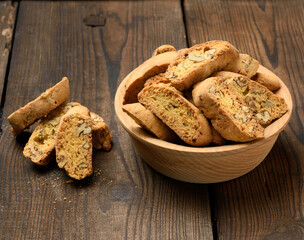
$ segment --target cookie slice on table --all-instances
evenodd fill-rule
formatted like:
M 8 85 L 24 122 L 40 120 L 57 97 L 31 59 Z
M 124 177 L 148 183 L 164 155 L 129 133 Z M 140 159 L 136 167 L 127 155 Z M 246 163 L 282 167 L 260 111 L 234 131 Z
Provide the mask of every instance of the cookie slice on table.
M 239 57 L 229 63 L 228 64 L 223 70 L 225 71 L 229 71 L 241 74 L 250 78 L 256 74 L 259 67 L 259 63 L 258 61 L 247 54 L 239 54 Z
M 95 113 L 91 112 L 90 111 L 90 115 L 92 119 L 92 135 L 93 147 L 97 149 L 102 149 L 106 151 L 110 151 L 112 146 L 111 141 L 112 143 L 112 136 L 109 130 L 108 126 L 104 121 L 102 117 Z
M 67 174 L 71 177 L 75 179 L 80 180 L 86 177 L 91 175 L 93 171 L 92 164 L 92 121 L 89 110 L 85 107 L 81 106 L 77 106 L 70 109 L 61 119 L 57 135 L 55 147 L 56 151 L 56 160 L 60 168 L 64 168 Z
M 51 88 L 48 89 L 37 98 L 16 111 L 9 116 L 8 115 L 8 120 L 12 127 L 12 131 L 15 136 L 19 134 L 26 128 L 31 125 L 39 119 L 43 117 L 49 113 L 49 112 L 68 100 L 69 96 L 69 81 L 65 76 L 61 81 Z
M 175 88 L 181 91 L 188 89 L 195 83 L 208 77 L 215 72 L 220 70 L 224 68 L 227 64 L 235 59 L 239 56 L 238 50 L 233 46 L 229 43 L 225 41 L 218 41 L 216 40 L 196 45 L 186 50 L 181 51 L 178 56 L 170 65 L 165 73 L 166 77 L 170 80 Z
M 24 148 L 23 155 L 28 158 L 33 162 L 38 165 L 47 165 L 51 160 L 54 155 L 55 141 L 61 117 L 71 108 L 76 106 L 80 106 L 80 104 L 75 102 L 65 103 L 53 110 L 45 117 L 41 119 L 41 120 L 31 135 L 28 142 Z
M 174 89 L 161 84 L 154 84 L 144 88 L 138 95 L 139 102 L 145 106 L 149 110 L 154 114 L 176 133 L 184 142 L 192 146 L 206 146 L 212 141 L 211 132 L 210 126 L 207 120 L 204 116 L 199 109 L 192 104 Z
M 223 71 L 215 75 L 220 76 L 224 81 L 222 85 L 235 95 L 239 96 L 238 100 L 243 102 L 241 103 L 247 107 L 248 107 L 253 116 L 256 116 L 260 124 L 269 124 L 274 120 L 281 117 L 287 110 L 287 105 L 285 101 L 282 97 L 276 95 L 269 90 L 264 86 L 242 75 Z
M 123 100 L 123 104 L 133 103 L 138 102 L 137 95 L 142 89 L 146 80 L 160 73 L 165 72 L 171 62 L 177 57 L 178 53 L 174 51 L 170 51 L 154 56 L 147 60 L 131 72 L 126 78 L 128 79 L 125 87 L 126 91 Z
M 176 48 L 175 50 L 174 46 L 170 45 L 162 45 L 160 46 L 154 50 L 153 54 L 151 55 L 154 56 L 165 53 L 166 52 L 176 52 Z
M 266 87 L 269 90 L 273 92 L 277 90 L 281 87 L 279 78 L 277 76 L 268 74 L 266 73 L 261 72 L 257 72 L 251 79 Z
M 264 128 L 259 123 L 258 119 L 250 114 L 248 107 L 240 103 L 237 99 L 238 97 L 230 91 L 222 86 L 224 80 L 219 77 L 211 77 L 195 85 L 192 92 L 195 105 L 201 110 L 202 110 L 205 116 L 211 120 L 212 125 L 219 134 L 225 139 L 238 142 L 245 142 L 263 138 L 264 134 Z
M 143 106 L 142 104 L 138 103 L 131 103 L 133 104 L 129 104 L 123 105 L 123 111 L 127 113 L 135 122 L 149 132 L 153 134 L 160 139 L 163 140 L 171 142 L 175 142 L 178 138 L 176 134 L 165 124 L 150 111 Z

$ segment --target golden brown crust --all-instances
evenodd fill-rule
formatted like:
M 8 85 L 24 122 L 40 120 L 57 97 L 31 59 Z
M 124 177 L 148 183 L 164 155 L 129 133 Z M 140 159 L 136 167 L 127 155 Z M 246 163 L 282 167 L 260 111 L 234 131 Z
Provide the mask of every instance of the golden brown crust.
M 211 130 L 208 122 L 204 116 L 198 108 L 197 108 L 181 95 L 170 87 L 164 85 L 154 84 L 145 88 L 140 92 L 138 96 L 139 102 L 156 115 L 160 119 L 178 135 L 183 141 L 192 146 L 205 146 L 209 144 L 212 140 L 211 135 Z
M 162 45 L 160 46 L 154 50 L 154 51 L 152 55 L 152 57 L 157 55 L 162 54 L 166 52 L 176 52 L 176 48 L 175 50 L 174 46 L 170 45 Z
M 68 100 L 69 96 L 69 81 L 65 76 L 61 81 L 51 88 L 48 89 L 37 98 L 16 111 L 9 116 L 8 120 L 12 127 L 12 131 L 15 136 L 19 134 L 26 128 L 34 123 L 34 122 L 48 114 L 49 112 Z
M 47 165 L 51 160 L 54 155 L 55 143 L 56 136 L 58 129 L 61 117 L 71 108 L 75 106 L 80 106 L 79 103 L 72 102 L 70 103 L 65 103 L 50 112 L 46 117 L 42 118 L 38 125 L 35 129 L 31 135 L 28 142 L 24 148 L 23 155 L 28 158 L 34 163 L 38 165 Z
M 194 84 L 199 81 L 205 79 L 213 73 L 222 69 L 230 62 L 238 57 L 238 50 L 233 46 L 229 43 L 225 41 L 212 41 L 200 44 L 199 44 L 192 47 L 187 50 L 181 51 L 176 59 L 170 65 L 165 73 L 166 77 L 170 80 L 175 88 L 181 91 L 188 89 Z
M 264 134 L 264 129 L 261 127 L 256 118 L 250 118 L 246 116 L 245 122 L 243 119 L 236 118 L 236 116 L 240 116 L 242 114 L 248 114 L 243 112 L 241 104 L 236 100 L 233 95 L 228 92 L 221 90 L 221 86 L 220 84 L 224 81 L 218 77 L 211 77 L 201 82 L 196 84 L 193 89 L 193 99 L 195 104 L 199 109 L 203 111 L 205 116 L 211 120 L 213 126 L 218 133 L 223 137 L 228 140 L 239 142 L 244 142 L 251 141 L 257 139 L 262 138 Z
M 216 76 L 220 76 L 224 81 L 225 85 L 229 88 L 229 91 L 235 95 L 239 95 L 242 96 L 238 99 L 242 100 L 242 104 L 246 105 L 253 113 L 257 117 L 260 124 L 269 124 L 274 120 L 282 116 L 287 110 L 287 105 L 284 99 L 274 94 L 270 91 L 264 86 L 240 74 L 223 71 L 217 73 Z
M 270 75 L 266 73 L 257 72 L 256 75 L 251 78 L 253 80 L 266 87 L 267 87 L 267 89 L 271 91 L 275 91 L 281 88 L 279 78 L 273 75 Z
M 92 174 L 93 170 L 92 165 L 92 121 L 89 110 L 85 107 L 81 106 L 77 106 L 70 109 L 61 119 L 57 135 L 55 147 L 56 149 L 56 160 L 60 168 L 64 168 L 67 174 L 71 177 L 75 179 L 80 180 Z
M 174 132 L 165 124 L 150 111 L 144 107 L 144 106 L 139 103 L 132 103 L 134 104 L 129 104 L 123 105 L 123 111 L 127 113 L 135 122 L 146 130 L 158 137 L 158 138 L 166 141 L 173 142 L 177 140 L 178 138 Z
M 144 87 L 146 87 L 152 84 L 164 83 L 166 84 L 171 83 L 170 80 L 165 77 L 164 73 L 160 73 L 160 74 L 154 76 L 146 80 L 145 85 L 144 83 Z
M 112 136 L 109 130 L 108 126 L 104 121 L 102 117 L 95 113 L 91 112 L 90 111 L 90 115 L 92 119 L 93 124 L 92 129 L 92 133 L 93 147 L 97 149 L 102 149 L 106 151 L 110 151 L 112 146 L 111 141 L 112 143 Z
M 178 53 L 173 51 L 171 52 L 167 52 L 150 58 L 143 63 L 130 73 L 127 77 L 128 79 L 125 88 L 126 89 L 123 101 L 123 104 L 133 103 L 138 102 L 137 96 L 144 86 L 145 81 L 151 77 L 161 73 L 165 72 L 170 63 L 177 57 Z
M 211 131 L 212 139 L 212 143 L 214 143 L 216 145 L 221 146 L 225 144 L 225 140 L 215 129 L 211 124 Z
M 204 113 L 206 117 L 210 118 L 213 126 L 225 139 L 242 142 L 249 141 L 263 137 L 264 128 L 261 126 L 267 124 L 280 117 L 287 111 L 287 105 L 284 99 L 274 94 L 265 87 L 257 83 L 242 75 L 229 72 L 221 72 L 215 75 L 222 77 L 211 77 L 195 85 L 193 91 L 193 97 L 195 105 L 199 107 Z
M 259 63 L 258 61 L 247 54 L 239 54 L 239 57 L 229 63 L 228 64 L 223 70 L 225 71 L 229 71 L 241 74 L 250 78 L 255 75 L 259 67 Z

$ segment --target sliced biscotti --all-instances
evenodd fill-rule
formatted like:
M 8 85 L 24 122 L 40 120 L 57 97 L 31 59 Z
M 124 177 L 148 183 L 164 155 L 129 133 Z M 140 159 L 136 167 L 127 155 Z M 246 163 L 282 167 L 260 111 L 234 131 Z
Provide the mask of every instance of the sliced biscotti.
M 138 95 L 139 102 L 156 115 L 160 119 L 169 127 L 185 142 L 190 145 L 195 146 L 204 146 L 209 144 L 212 139 L 211 134 L 211 130 L 209 124 L 207 120 L 198 108 L 197 108 L 175 90 L 171 87 L 166 86 L 163 84 L 154 84 L 144 88 Z
M 31 125 L 39 119 L 43 117 L 49 113 L 49 112 L 68 100 L 69 96 L 69 81 L 65 76 L 61 81 L 54 86 L 48 89 L 37 98 L 19 109 L 13 113 L 9 117 L 8 115 L 8 120 L 12 127 L 12 131 L 15 136 L 19 134 L 26 128 Z
M 239 54 L 237 49 L 229 43 L 225 41 L 212 41 L 200 44 L 199 44 L 192 47 L 187 50 L 181 51 L 176 59 L 171 63 L 166 72 L 166 76 L 172 83 L 175 88 L 181 91 L 185 90 L 191 87 L 195 83 L 208 77 L 213 73 L 222 69 L 230 62 L 237 58 Z
M 160 46 L 154 50 L 153 54 L 151 55 L 154 56 L 167 52 L 176 52 L 176 50 L 174 46 L 170 45 L 162 45 Z
M 148 85 L 163 83 L 167 84 L 171 83 L 169 79 L 165 77 L 165 74 L 164 73 L 160 73 L 160 74 L 154 76 L 146 80 L 144 86 L 145 87 L 150 86 Z
M 287 105 L 284 99 L 276 95 L 270 91 L 264 86 L 242 75 L 236 73 L 232 74 L 228 72 L 223 72 L 218 73 L 217 75 L 223 77 L 221 78 L 225 80 L 222 84 L 222 88 L 226 88 L 233 94 L 238 96 L 238 100 L 244 105 L 247 106 L 252 114 L 257 117 L 259 123 L 264 124 L 269 124 L 274 120 L 281 117 L 287 110 Z
M 259 63 L 258 61 L 247 54 L 239 54 L 239 57 L 229 63 L 228 64 L 223 70 L 225 71 L 229 71 L 241 74 L 250 78 L 256 74 L 259 67 Z
M 249 108 L 238 101 L 238 97 L 230 91 L 223 87 L 224 79 L 217 77 L 211 77 L 195 85 L 192 92 L 195 105 L 201 110 L 202 110 L 205 116 L 211 120 L 212 125 L 219 134 L 225 139 L 238 142 L 245 142 L 261 138 L 264 136 L 264 128 L 259 124 L 258 119 L 249 112 Z
M 277 76 L 268 74 L 267 73 L 257 72 L 251 79 L 257 82 L 266 87 L 267 87 L 267 89 L 271 91 L 275 91 L 279 89 L 281 87 L 279 78 Z
M 108 151 L 111 149 L 112 145 L 112 136 L 109 130 L 108 126 L 104 121 L 102 117 L 95 113 L 91 112 L 90 111 L 90 115 L 92 119 L 92 135 L 93 147 L 97 149 L 102 149 L 106 151 Z
M 145 108 L 142 104 L 138 103 L 132 103 L 134 104 L 129 104 L 123 105 L 123 111 L 127 113 L 135 122 L 149 132 L 153 134 L 158 137 L 158 138 L 166 141 L 173 142 L 178 139 L 178 138 L 174 132 L 165 124 L 149 110 Z
M 225 140 L 215 129 L 211 124 L 211 131 L 212 139 L 212 143 L 215 145 L 220 146 L 224 145 L 226 141 Z
M 41 120 L 31 135 L 27 143 L 24 148 L 23 155 L 28 158 L 33 162 L 38 165 L 47 165 L 51 160 L 54 155 L 55 141 L 61 117 L 71 108 L 75 106 L 80 106 L 80 104 L 75 102 L 65 103 L 53 110 L 45 117 L 41 119 Z
M 93 171 L 92 166 L 92 121 L 89 110 L 85 107 L 81 106 L 77 106 L 70 109 L 61 119 L 57 135 L 55 147 L 56 151 L 56 160 L 60 168 L 64 168 L 67 174 L 71 177 L 75 179 L 80 180 L 92 174 Z
M 131 72 L 127 77 L 127 82 L 125 88 L 126 89 L 123 101 L 123 104 L 138 102 L 137 95 L 142 89 L 146 80 L 160 73 L 165 72 L 171 62 L 177 57 L 178 53 L 174 51 L 170 51 L 154 56 L 147 60 Z

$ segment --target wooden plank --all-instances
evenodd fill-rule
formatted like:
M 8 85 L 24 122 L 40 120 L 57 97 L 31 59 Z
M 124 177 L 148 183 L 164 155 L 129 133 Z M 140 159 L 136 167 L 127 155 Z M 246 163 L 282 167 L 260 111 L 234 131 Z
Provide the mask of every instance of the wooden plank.
M 161 44 L 172 44 L 178 48 L 186 47 L 185 35 L 179 1 L 105 1 L 101 2 L 63 1 L 21 1 L 20 6 L 5 101 L 3 131 L 0 141 L 0 204 L 0 230 L 2 238 L 9 239 L 186 239 L 212 239 L 212 234 L 207 186 L 183 183 L 169 179 L 159 174 L 146 165 L 135 151 L 127 134 L 116 120 L 113 106 L 115 91 L 122 79 L 136 66 L 151 56 L 154 49 Z M 110 152 L 94 151 L 94 173 L 92 177 L 80 182 L 66 183 L 69 179 L 63 171 L 59 169 L 54 162 L 48 167 L 35 166 L 21 154 L 29 134 L 24 133 L 16 139 L 12 136 L 6 119 L 8 115 L 60 80 L 62 76 L 68 76 L 71 90 L 70 100 L 79 102 L 102 116 L 109 125 L 113 136 L 113 147 Z M 107 18 L 104 27 L 89 27 L 84 24 L 83 19 L 91 14 L 102 15 Z
M 16 15 L 17 8 L 18 4 L 17 2 L 12 3 L 12 1 L 1 1 L 0 4 L 0 29 L 1 33 L 0 38 L 0 96 L 2 96 L 3 90 L 5 86 L 6 68 L 7 70 L 8 60 L 11 48 L 13 36 L 14 26 Z
M 222 239 L 304 239 L 304 193 L 303 189 L 304 177 L 303 125 L 304 121 L 303 106 L 303 80 L 304 73 L 303 64 L 304 42 L 303 38 L 304 6 L 303 1 L 296 0 L 290 1 L 196 1 L 185 1 L 186 24 L 188 36 L 191 45 L 213 39 L 221 39 L 230 41 L 241 51 L 249 54 L 256 58 L 265 66 L 282 78 L 291 91 L 295 108 L 290 123 L 280 135 L 274 147 L 263 163 L 250 173 L 236 180 L 224 183 L 215 184 L 210 187 L 211 204 L 216 231 L 215 238 Z

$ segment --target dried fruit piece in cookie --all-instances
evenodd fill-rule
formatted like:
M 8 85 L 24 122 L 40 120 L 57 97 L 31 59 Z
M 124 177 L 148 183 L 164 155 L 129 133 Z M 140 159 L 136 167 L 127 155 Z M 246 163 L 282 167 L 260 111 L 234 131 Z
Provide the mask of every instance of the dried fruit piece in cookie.
M 92 135 L 93 147 L 97 149 L 102 149 L 106 151 L 108 151 L 112 148 L 111 147 L 112 136 L 109 130 L 108 125 L 104 122 L 103 118 L 95 113 L 91 112 L 90 111 L 90 115 L 92 119 L 93 124 L 92 127 Z
M 235 59 L 239 56 L 237 49 L 229 43 L 225 41 L 212 41 L 196 45 L 186 50 L 181 51 L 177 58 L 172 62 L 165 73 L 166 77 L 170 80 L 175 88 L 181 91 L 185 90 L 189 88 L 195 83 L 208 77 L 213 73 L 222 69 L 230 62 Z
M 212 125 L 219 134 L 225 139 L 238 142 L 246 142 L 261 138 L 264 136 L 264 128 L 259 123 L 256 117 L 252 116 L 252 114 L 246 106 L 241 104 L 238 100 L 238 96 L 234 94 L 225 87 L 223 85 L 224 79 L 217 77 L 211 77 L 195 85 L 192 92 L 195 105 L 201 110 L 202 110 L 205 116 L 211 120 Z
M 241 74 L 250 78 L 255 75 L 259 67 L 259 63 L 258 61 L 247 54 L 239 54 L 239 57 L 229 63 L 228 64 L 223 70 L 225 71 L 229 71 Z
M 131 72 L 126 78 L 128 79 L 125 88 L 126 89 L 123 101 L 123 104 L 138 102 L 137 95 L 142 89 L 146 80 L 160 73 L 165 72 L 169 65 L 178 55 L 176 51 L 168 52 L 154 56 L 147 60 Z
M 176 52 L 176 48 L 175 50 L 174 46 L 170 45 L 162 45 L 160 46 L 154 50 L 153 54 L 151 55 L 154 56 L 165 53 L 166 52 Z
M 149 132 L 153 134 L 158 137 L 158 138 L 166 141 L 173 142 L 177 140 L 178 138 L 174 132 L 165 124 L 150 111 L 143 106 L 142 104 L 138 103 L 132 103 L 134 104 L 129 104 L 123 105 L 123 111 L 127 113 L 135 122 Z
M 15 136 L 19 134 L 26 128 L 34 123 L 34 122 L 48 114 L 49 112 L 68 100 L 69 94 L 69 81 L 65 76 L 61 81 L 54 86 L 48 89 L 37 98 L 16 111 L 9 116 L 8 115 L 8 120 L 12 127 L 12 131 Z
M 177 134 L 183 141 L 190 145 L 195 146 L 205 146 L 209 144 L 212 139 L 211 134 L 211 130 L 209 124 L 207 120 L 198 108 L 197 108 L 175 90 L 171 87 L 159 84 L 154 84 L 144 88 L 138 95 L 139 102 L 152 112 Z
M 67 174 L 71 177 L 75 179 L 80 180 L 92 174 L 93 171 L 92 166 L 92 121 L 89 110 L 85 107 L 81 106 L 77 106 L 70 109 L 61 119 L 57 135 L 55 147 L 56 149 L 56 160 L 60 168 L 64 168 Z
M 279 79 L 277 76 L 268 74 L 267 73 L 257 72 L 251 79 L 257 82 L 266 87 L 272 92 L 277 90 L 281 87 Z
M 71 108 L 77 106 L 81 105 L 78 103 L 73 102 L 69 103 L 65 103 L 50 112 L 46 117 L 42 118 L 30 137 L 28 142 L 24 148 L 23 155 L 28 158 L 33 162 L 38 165 L 47 165 L 51 160 L 54 154 L 55 145 L 55 141 L 61 117 Z

